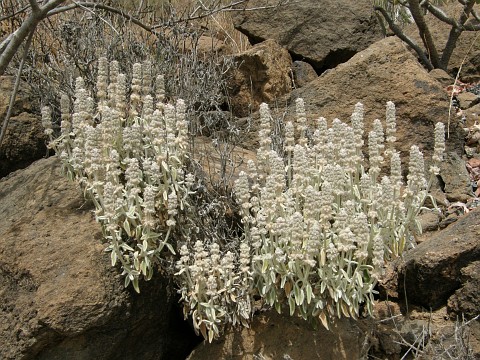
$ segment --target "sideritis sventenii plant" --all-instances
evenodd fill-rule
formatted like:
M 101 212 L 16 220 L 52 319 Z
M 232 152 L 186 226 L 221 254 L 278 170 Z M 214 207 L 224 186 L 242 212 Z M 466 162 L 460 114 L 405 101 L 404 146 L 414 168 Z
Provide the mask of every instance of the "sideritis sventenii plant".
M 400 155 L 395 149 L 395 105 L 391 102 L 387 103 L 385 132 L 380 121 L 376 119 L 368 136 L 368 170 L 362 151 L 364 145 L 363 104 L 357 104 L 351 118 L 351 127 L 337 119 L 328 128 L 326 119 L 319 117 L 312 132 L 308 132 L 303 100 L 298 99 L 296 105 L 296 123 L 285 123 L 284 158 L 272 150 L 270 113 L 267 104 L 261 104 L 260 144 L 256 163 L 249 162 L 249 173 L 241 172 L 235 184 L 235 191 L 242 218 L 243 234 L 239 240 L 237 265 L 232 264 L 232 252 L 222 255 L 216 243 L 206 248 L 198 242 L 193 249 L 183 249 L 177 275 L 184 284 L 180 292 L 194 319 L 194 323 L 209 340 L 218 335 L 225 323 L 247 322 L 251 314 L 254 295 L 258 296 L 263 304 L 293 314 L 297 313 L 305 319 L 318 319 L 327 327 L 336 317 L 359 317 L 362 307 L 371 314 L 375 285 L 382 273 L 385 262 L 399 256 L 412 242 L 412 233 L 421 231 L 416 218 L 428 194 L 429 183 L 425 177 L 423 156 L 416 145 L 411 148 L 407 185 L 402 181 Z M 430 183 L 438 172 L 438 163 L 442 160 L 445 143 L 443 123 L 435 126 L 435 150 L 430 175 Z M 388 164 L 390 175 L 380 176 L 382 168 Z
M 386 262 L 399 256 L 412 244 L 413 233 L 421 231 L 416 218 L 428 194 L 428 188 L 438 172 L 445 147 L 444 126 L 439 122 L 435 127 L 435 148 L 428 182 L 425 176 L 423 155 L 417 146 L 411 147 L 407 182 L 403 183 L 400 155 L 395 149 L 396 134 L 395 105 L 387 102 L 385 130 L 380 120 L 375 120 L 367 138 L 368 162 L 362 152 L 364 145 L 363 104 L 356 104 L 349 126 L 336 118 L 329 127 L 325 118 L 316 119 L 314 129 L 308 129 L 303 100 L 298 99 L 296 105 L 296 122 L 286 122 L 282 150 L 272 142 L 272 119 L 267 104 L 261 104 L 259 143 L 256 162 L 248 161 L 248 172 L 240 173 L 234 187 L 241 223 L 241 231 L 227 231 L 216 221 L 224 215 L 216 208 L 221 200 L 199 194 L 199 180 L 187 166 L 193 157 L 188 152 L 184 101 L 178 100 L 175 106 L 164 103 L 163 76 L 158 76 L 154 82 L 149 63 L 134 65 L 130 92 L 124 74 L 120 73 L 116 62 L 99 59 L 96 100 L 87 93 L 82 78 L 77 79 L 73 114 L 67 97 L 61 99 L 62 119 L 60 137 L 53 140 L 50 109 L 42 110 L 44 125 L 69 177 L 78 181 L 86 195 L 94 201 L 96 218 L 101 223 L 113 265 L 120 263 L 127 286 L 130 282 L 139 292 L 139 278 L 149 279 L 158 264 L 174 269 L 186 317 L 192 316 L 194 329 L 210 341 L 219 336 L 227 325 L 248 325 L 255 308 L 265 306 L 299 315 L 306 319 L 318 319 L 327 327 L 335 318 L 360 316 L 362 309 L 371 314 L 375 286 Z M 202 196 L 209 200 L 201 205 L 196 201 Z M 382 175 L 387 167 L 389 175 Z
M 102 224 L 103 234 L 109 244 L 107 249 L 110 253 L 112 266 L 120 262 L 125 278 L 125 287 L 131 282 L 137 292 L 139 278 L 151 279 L 154 268 L 165 256 L 165 248 L 173 255 L 172 234 L 176 232 L 182 234 L 183 229 L 177 225 L 183 209 L 187 206 L 190 190 L 194 181 L 194 175 L 188 172 L 185 164 L 186 158 L 188 125 L 185 119 L 185 103 L 179 99 L 175 106 L 164 103 L 164 91 L 163 76 L 158 76 L 153 82 L 151 66 L 147 63 L 134 65 L 129 96 L 126 75 L 119 72 L 118 63 L 114 61 L 109 64 L 106 58 L 99 58 L 98 65 L 97 91 L 95 100 L 87 92 L 82 78 L 76 79 L 75 100 L 72 114 L 68 97 L 63 96 L 61 100 L 61 135 L 56 139 L 52 138 L 50 109 L 44 108 L 42 112 L 46 132 L 51 138 L 51 144 L 63 162 L 64 168 L 69 178 L 79 182 L 87 198 L 94 201 L 96 219 Z

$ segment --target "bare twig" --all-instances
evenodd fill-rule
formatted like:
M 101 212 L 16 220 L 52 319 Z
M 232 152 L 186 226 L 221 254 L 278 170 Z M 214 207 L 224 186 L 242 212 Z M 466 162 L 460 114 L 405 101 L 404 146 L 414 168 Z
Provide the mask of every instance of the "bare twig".
M 28 5 L 22 8 L 17 11 L 13 12 L 12 14 L 6 15 L 2 17 L 0 17 L 0 22 L 1 22 L 8 19 L 12 18 L 19 14 L 24 12 L 29 9 L 29 7 Z
M 75 3 L 57 8 L 50 11 L 48 14 L 49 17 L 54 15 L 68 11 L 79 7 L 88 8 L 99 9 L 107 11 L 121 16 L 130 21 L 134 24 L 147 31 L 151 33 L 155 33 L 154 31 L 155 27 L 150 26 L 142 22 L 130 14 L 120 9 L 110 6 L 98 3 L 88 2 L 75 2 Z
M 27 40 L 25 46 L 22 58 L 20 62 L 15 82 L 13 90 L 11 95 L 9 104 L 6 116 L 2 125 L 0 133 L 0 147 L 1 147 L 12 112 L 13 107 L 18 90 L 22 71 L 24 63 L 28 53 L 35 30 L 35 28 L 31 29 L 31 30 Z

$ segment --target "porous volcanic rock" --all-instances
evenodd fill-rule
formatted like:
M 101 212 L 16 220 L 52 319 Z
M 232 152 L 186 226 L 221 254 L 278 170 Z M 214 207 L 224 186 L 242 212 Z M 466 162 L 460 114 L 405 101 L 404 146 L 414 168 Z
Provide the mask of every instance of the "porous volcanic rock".
M 320 73 L 350 59 L 353 55 L 367 47 L 383 37 L 369 0 L 309 0 L 295 1 L 271 8 L 272 1 L 264 0 L 248 1 L 247 7 L 254 8 L 268 7 L 252 11 L 236 11 L 233 17 L 235 27 L 247 36 L 253 45 L 267 39 L 273 39 L 288 49 L 294 59 L 308 62 Z
M 24 84 L 21 84 L 12 110 L 12 114 L 2 143 L 0 146 L 0 178 L 15 170 L 24 168 L 33 162 L 46 155 L 47 150 L 45 144 L 46 140 L 41 123 L 41 119 L 38 115 L 38 111 L 34 112 L 34 105 L 28 92 Z M 0 117 L 2 124 L 6 115 L 15 78 L 8 76 L 0 76 Z
M 188 328 L 176 306 L 175 292 L 166 279 L 158 275 L 150 282 L 141 285 L 142 294 L 136 294 L 122 285 L 123 281 L 117 269 L 111 267 L 108 254 L 104 252 L 100 227 L 94 220 L 90 203 L 85 202 L 75 184 L 67 181 L 61 174 L 60 166 L 55 157 L 37 161 L 26 169 L 15 172 L 0 180 L 0 302 L 0 358 L 6 360 L 98 359 L 102 360 L 131 359 L 184 359 L 192 346 Z
M 267 40 L 233 57 L 238 66 L 233 72 L 233 75 L 229 84 L 229 93 L 232 111 L 234 115 L 239 117 L 246 116 L 258 109 L 259 105 L 263 102 L 271 102 L 280 97 L 290 92 L 292 86 L 292 82 L 290 76 L 292 60 L 288 52 L 273 40 Z

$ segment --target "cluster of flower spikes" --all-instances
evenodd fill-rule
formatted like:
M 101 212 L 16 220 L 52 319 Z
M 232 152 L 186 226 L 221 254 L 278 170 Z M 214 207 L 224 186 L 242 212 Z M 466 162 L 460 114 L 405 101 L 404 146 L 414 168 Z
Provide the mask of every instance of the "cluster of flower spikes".
M 164 78 L 160 75 L 153 79 L 151 63 L 134 64 L 132 70 L 131 93 L 128 97 L 127 76 L 119 72 L 119 64 L 115 61 L 109 63 L 106 58 L 100 58 L 98 62 L 97 91 L 95 100 L 89 95 L 82 77 L 76 80 L 74 110 L 70 112 L 70 99 L 66 96 L 61 97 L 61 135 L 54 140 L 51 122 L 51 109 L 42 108 L 44 131 L 50 138 L 50 146 L 55 149 L 63 164 L 68 177 L 79 182 L 87 197 L 94 201 L 96 218 L 101 224 L 113 265 L 120 262 L 125 278 L 125 287 L 132 283 L 136 291 L 139 291 L 139 278 L 151 279 L 155 264 L 161 261 L 166 249 L 173 254 L 172 238 L 194 182 L 194 176 L 186 170 L 188 127 L 185 115 L 185 103 L 179 99 L 175 105 L 165 104 Z
M 239 252 L 222 251 L 218 243 L 214 242 L 207 245 L 200 241 L 196 241 L 191 250 L 186 244 L 180 248 L 181 259 L 176 263 L 178 271 L 175 275 L 180 286 L 179 292 L 184 305 L 184 312 L 185 318 L 191 315 L 195 331 L 202 334 L 210 342 L 221 334 L 227 325 L 233 325 L 241 324 L 248 327 L 248 323 L 252 315 L 252 301 L 251 251 L 249 246 L 245 243 L 240 244 Z
M 323 117 L 317 120 L 309 138 L 303 100 L 299 98 L 296 103 L 296 121 L 285 123 L 284 159 L 271 149 L 271 117 L 267 104 L 261 104 L 260 146 L 257 153 L 257 162 L 249 164 L 249 173 L 242 172 L 235 184 L 236 196 L 241 208 L 244 236 L 241 243 L 253 250 L 250 271 L 253 282 L 252 290 L 262 298 L 264 303 L 280 312 L 287 310 L 292 316 L 295 312 L 306 319 L 318 319 L 325 326 L 341 316 L 357 318 L 362 308 L 372 311 L 374 287 L 382 273 L 385 262 L 399 256 L 411 243 L 413 232 L 420 231 L 416 218 L 428 194 L 429 183 L 426 179 L 423 156 L 416 145 L 411 147 L 407 185 L 402 182 L 400 155 L 395 149 L 396 132 L 395 105 L 391 102 L 387 102 L 385 133 L 381 121 L 375 120 L 368 136 L 369 167 L 367 171 L 362 151 L 364 127 L 363 105 L 358 102 L 351 117 L 350 126 L 335 118 L 330 128 Z M 444 124 L 438 123 L 435 127 L 435 146 L 429 182 L 438 174 L 438 165 L 442 160 L 445 147 Z M 379 177 L 384 166 L 390 167 L 390 175 Z

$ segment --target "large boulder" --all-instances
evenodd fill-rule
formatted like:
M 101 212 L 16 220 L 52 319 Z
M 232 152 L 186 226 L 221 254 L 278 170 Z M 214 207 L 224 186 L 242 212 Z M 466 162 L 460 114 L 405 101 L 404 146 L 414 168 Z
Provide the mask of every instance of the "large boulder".
M 268 39 L 273 39 L 288 49 L 294 59 L 308 62 L 320 73 L 350 59 L 353 55 L 367 47 L 374 42 L 382 38 L 382 34 L 372 9 L 371 0 L 310 0 L 294 1 L 274 7 L 267 5 L 272 5 L 272 1 L 264 0 L 248 1 L 247 7 L 252 8 L 261 8 L 254 11 L 236 11 L 233 17 L 235 28 L 247 35 L 252 45 Z
M 462 160 L 465 133 L 457 118 L 453 116 L 449 121 L 449 98 L 442 85 L 425 70 L 402 42 L 393 36 L 377 42 L 356 55 L 347 62 L 323 74 L 302 88 L 293 91 L 288 100 L 292 113 L 294 108 L 294 99 L 304 98 L 307 115 L 311 120 L 323 115 L 329 122 L 336 118 L 348 122 L 356 102 L 364 103 L 366 129 L 369 129 L 374 119 L 385 121 L 385 106 L 388 100 L 396 104 L 397 124 L 397 137 L 396 148 L 400 151 L 404 168 L 408 163 L 408 156 L 411 145 L 418 145 L 428 160 L 431 156 L 434 146 L 434 127 L 436 122 L 443 122 L 449 130 L 449 137 L 446 142 L 449 162 L 459 168 L 466 167 Z M 463 200 L 470 195 L 469 180 L 467 172 L 457 172 L 444 176 L 449 200 Z M 452 167 L 443 167 L 444 172 L 451 171 Z
M 67 181 L 62 175 L 60 166 L 55 158 L 39 161 L 0 180 L 0 298 L 0 358 L 5 360 L 22 359 L 50 360 L 55 359 L 184 359 L 191 346 L 191 332 L 177 309 L 175 294 L 167 280 L 159 276 L 141 286 L 142 294 L 137 294 L 123 287 L 123 280 L 117 269 L 111 267 L 108 255 L 104 251 L 100 226 L 94 220 L 90 204 L 84 200 L 76 185 Z
M 367 332 L 362 328 L 360 323 L 350 319 L 343 319 L 339 320 L 327 330 L 321 326 L 315 330 L 309 323 L 300 318 L 281 315 L 272 310 L 256 316 L 253 320 L 250 328 L 240 328 L 229 332 L 221 339 L 209 344 L 204 342 L 198 346 L 188 358 L 188 360 L 208 360 L 212 359 L 221 360 L 233 359 L 238 360 L 248 360 L 261 359 L 268 360 L 285 359 L 303 359 L 320 360 L 347 359 L 356 360 L 366 355 L 368 348 Z
M 272 102 L 282 96 L 290 92 L 292 87 L 292 81 L 290 77 L 292 60 L 287 50 L 283 49 L 275 40 L 267 40 L 233 57 L 238 66 L 233 71 L 228 90 L 233 114 L 240 117 L 248 115 L 257 110 L 262 102 Z

